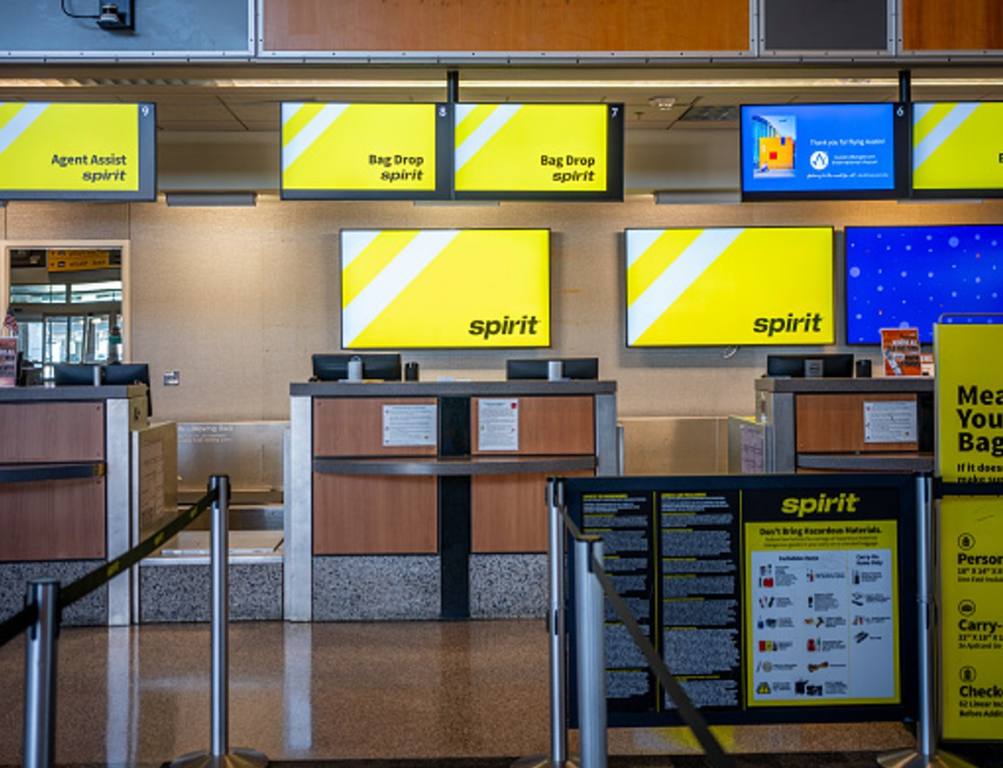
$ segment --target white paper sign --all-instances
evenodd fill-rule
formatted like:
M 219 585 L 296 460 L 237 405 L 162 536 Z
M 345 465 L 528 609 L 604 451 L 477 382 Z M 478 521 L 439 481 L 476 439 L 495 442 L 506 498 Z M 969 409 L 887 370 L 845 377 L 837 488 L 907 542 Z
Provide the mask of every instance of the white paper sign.
M 915 401 L 882 401 L 868 402 L 864 401 L 864 443 L 892 443 L 915 442 L 917 438 L 917 407 Z
M 433 404 L 421 405 L 383 405 L 383 430 L 382 443 L 383 447 L 437 446 L 437 406 Z
M 749 474 L 765 473 L 765 466 L 764 434 L 761 427 L 744 424 L 739 426 L 741 439 L 741 472 Z
M 514 451 L 519 449 L 519 399 L 485 399 L 478 400 L 478 451 Z

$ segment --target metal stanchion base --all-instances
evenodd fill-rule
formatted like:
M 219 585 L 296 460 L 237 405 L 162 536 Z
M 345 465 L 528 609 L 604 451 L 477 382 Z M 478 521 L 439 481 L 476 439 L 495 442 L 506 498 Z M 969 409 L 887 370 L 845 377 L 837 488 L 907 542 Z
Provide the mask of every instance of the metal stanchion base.
M 265 755 L 252 749 L 236 748 L 224 755 L 216 757 L 206 752 L 196 752 L 183 755 L 170 763 L 170 768 L 265 768 L 269 762 Z
M 512 764 L 512 768 L 578 768 L 580 762 L 574 758 L 570 758 L 562 764 L 558 763 L 553 763 L 548 755 L 537 755 L 533 756 L 521 758 Z
M 925 755 L 914 749 L 908 749 L 880 755 L 877 759 L 878 764 L 886 768 L 976 768 L 973 764 L 950 753 L 938 751 L 932 756 Z

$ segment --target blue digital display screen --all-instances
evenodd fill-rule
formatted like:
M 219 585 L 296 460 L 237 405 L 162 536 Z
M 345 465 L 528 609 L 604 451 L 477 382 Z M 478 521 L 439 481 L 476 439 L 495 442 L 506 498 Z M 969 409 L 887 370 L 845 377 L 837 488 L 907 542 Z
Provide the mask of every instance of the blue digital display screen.
M 753 106 L 741 106 L 741 156 L 743 193 L 844 193 L 894 190 L 896 186 L 894 104 L 877 104 L 824 104 Z
M 922 343 L 932 343 L 934 322 L 944 313 L 1003 312 L 1003 226 L 938 226 L 922 227 L 846 228 L 845 268 L 847 341 L 851 344 L 880 343 L 880 328 L 917 327 Z

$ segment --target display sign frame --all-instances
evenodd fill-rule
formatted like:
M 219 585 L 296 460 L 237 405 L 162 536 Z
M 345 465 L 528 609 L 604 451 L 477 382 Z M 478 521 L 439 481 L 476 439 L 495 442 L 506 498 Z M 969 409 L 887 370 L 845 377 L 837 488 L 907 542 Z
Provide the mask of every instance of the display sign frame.
M 739 146 L 740 166 L 739 179 L 742 202 L 794 201 L 803 200 L 883 200 L 908 198 L 910 193 L 911 167 L 911 111 L 908 104 L 900 102 L 826 102 L 804 103 L 797 102 L 792 104 L 742 104 L 739 109 Z M 893 186 L 888 189 L 801 190 L 781 191 L 752 190 L 746 188 L 746 171 L 752 159 L 746 157 L 746 110 L 792 107 L 800 109 L 814 107 L 828 107 L 837 108 L 845 106 L 888 106 L 891 110 L 891 129 L 893 173 Z
M 143 101 L 123 103 L 119 102 L 29 101 L 24 104 L 68 105 L 81 107 L 122 106 L 137 106 L 137 155 L 139 179 L 136 191 L 38 190 L 0 190 L 0 201 L 129 202 L 156 202 L 158 181 L 156 103 Z
M 734 593 L 739 596 L 738 622 L 741 628 L 737 642 L 741 655 L 739 705 L 734 707 L 701 707 L 701 713 L 711 725 L 852 722 L 866 720 L 907 720 L 916 717 L 918 704 L 918 655 L 916 597 L 918 475 L 835 474 L 826 476 L 804 475 L 684 476 L 611 478 L 560 478 L 566 511 L 584 533 L 594 533 L 583 518 L 583 497 L 590 494 L 610 496 L 641 494 L 725 494 L 819 495 L 820 489 L 898 494 L 898 505 L 886 518 L 895 523 L 897 654 L 898 664 L 897 703 L 864 704 L 854 701 L 839 705 L 820 702 L 811 706 L 748 704 L 749 664 L 746 641 L 751 620 L 745 609 L 747 575 L 750 571 L 743 541 L 736 542 L 738 578 Z M 675 709 L 667 708 L 619 708 L 608 698 L 608 722 L 610 727 L 662 727 L 683 724 Z M 569 665 L 574 669 L 576 649 L 574 609 L 574 584 L 569 582 L 567 594 Z M 573 674 L 569 678 L 568 712 L 575 728 L 577 708 L 577 685 Z M 736 513 L 739 538 L 743 540 L 748 523 L 740 498 Z M 651 576 L 660 582 L 666 572 L 656 565 Z M 566 548 L 573 573 L 575 553 L 569 542 Z M 655 685 L 654 694 L 659 700 L 666 692 Z M 664 647 L 658 642 L 655 646 L 664 659 Z M 659 537 L 664 530 L 652 520 Z M 659 514 L 653 504 L 650 514 L 655 518 Z M 664 627 L 653 633 L 660 636 Z
M 837 329 L 835 287 L 836 268 L 835 239 L 835 229 L 831 226 L 821 226 L 817 227 L 757 225 L 757 226 L 723 227 L 636 227 L 623 230 L 621 238 L 621 264 L 623 264 L 623 336 L 625 349 L 705 349 L 735 346 L 761 348 L 799 347 L 807 348 L 827 346 L 836 343 Z M 830 314 L 831 335 L 824 339 L 805 341 L 787 341 L 772 343 L 740 342 L 700 343 L 702 342 L 666 344 L 632 344 L 630 340 L 629 308 L 628 245 L 628 233 L 643 231 L 697 231 L 704 232 L 730 229 L 751 230 L 827 230 L 830 236 L 829 267 L 830 294 L 827 308 Z
M 915 183 L 915 170 L 914 166 L 916 149 L 915 134 L 916 117 L 915 112 L 917 106 L 925 105 L 952 104 L 999 105 L 1003 110 L 1003 100 L 994 100 L 990 99 L 974 101 L 914 101 L 909 103 L 909 148 L 908 165 L 910 192 L 910 197 L 923 200 L 930 199 L 974 199 L 997 198 L 1003 197 L 1003 184 L 998 188 L 938 187 L 924 187 L 916 188 Z M 1001 115 L 1001 125 L 1003 125 L 1003 115 Z
M 278 160 L 279 192 L 281 200 L 329 200 L 356 201 L 399 200 L 442 201 L 452 199 L 453 157 L 453 107 L 452 103 L 426 102 L 282 102 L 278 105 L 279 139 L 279 156 Z M 433 168 L 435 179 L 435 189 L 426 191 L 420 190 L 323 189 L 289 188 L 286 184 L 283 162 L 284 147 L 282 111 L 283 105 L 291 103 L 321 103 L 326 105 L 343 104 L 350 106 L 413 107 L 417 105 L 433 106 L 435 110 L 435 162 Z
M 554 307 L 553 294 L 553 241 L 552 230 L 548 227 L 427 227 L 423 228 L 401 227 L 369 228 L 347 227 L 339 230 L 339 255 L 338 259 L 339 277 L 339 340 L 340 348 L 347 351 L 370 351 L 375 352 L 405 350 L 421 351 L 478 350 L 515 350 L 550 349 L 553 345 L 553 311 Z M 343 271 L 345 267 L 344 262 L 344 234 L 352 232 L 402 232 L 400 231 L 433 232 L 451 231 L 468 232 L 499 231 L 522 231 L 545 232 L 547 237 L 547 255 L 546 259 L 548 343 L 536 345 L 498 346 L 445 345 L 439 346 L 413 345 L 355 346 L 346 346 L 345 340 Z
M 457 190 L 455 175 L 455 125 L 451 126 L 450 179 L 453 199 L 460 201 L 525 201 L 622 202 L 624 198 L 624 181 L 625 108 L 623 103 L 573 102 L 524 102 L 529 106 L 605 106 L 607 118 L 606 133 L 606 188 L 603 192 L 581 191 L 564 192 L 554 191 L 528 191 Z M 470 106 L 493 105 L 493 102 L 478 102 Z

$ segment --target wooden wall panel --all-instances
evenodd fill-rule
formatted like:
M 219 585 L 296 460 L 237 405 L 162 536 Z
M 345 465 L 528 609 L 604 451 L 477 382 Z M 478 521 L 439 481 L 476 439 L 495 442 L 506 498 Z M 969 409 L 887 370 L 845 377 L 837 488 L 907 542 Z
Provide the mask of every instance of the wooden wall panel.
M 749 0 L 265 0 L 264 33 L 266 50 L 318 51 L 406 51 L 423 52 L 475 51 L 538 52 L 702 51 L 736 51 L 749 49 Z
M 548 548 L 548 529 L 545 497 L 547 473 L 529 473 L 521 475 L 476 476 L 471 479 L 471 551 L 477 553 L 533 553 L 546 552 Z M 580 471 L 561 474 L 568 477 L 592 476 L 594 472 Z
M 382 444 L 382 409 L 384 405 L 436 405 L 436 398 L 354 398 L 314 398 L 314 455 L 327 457 L 404 456 L 435 456 L 436 446 L 395 447 L 385 448 Z
M 105 555 L 105 481 L 103 477 L 74 480 L 0 484 L 0 561 L 27 561 L 83 559 L 103 559 Z
M 0 463 L 99 461 L 104 459 L 104 406 L 102 402 L 42 402 L 38 403 L 0 403 Z
M 471 453 L 477 455 L 503 455 L 509 453 L 527 455 L 592 455 L 595 451 L 594 424 L 594 402 L 591 396 L 536 396 L 517 398 L 519 402 L 519 451 L 478 451 L 478 398 L 471 398 Z
M 1003 4 L 996 0 L 903 0 L 902 46 L 905 51 L 930 51 L 955 50 L 962 51 L 1003 50 Z
M 436 477 L 398 477 L 344 476 L 314 473 L 313 546 L 315 555 L 332 555 L 436 553 L 438 548 L 437 504 Z
M 885 401 L 908 401 L 916 404 L 916 394 L 886 394 L 868 393 L 843 395 L 827 394 L 796 394 L 795 404 L 796 416 L 796 451 L 806 453 L 846 453 L 863 452 L 918 451 L 918 442 L 904 443 L 864 443 L 864 402 Z

